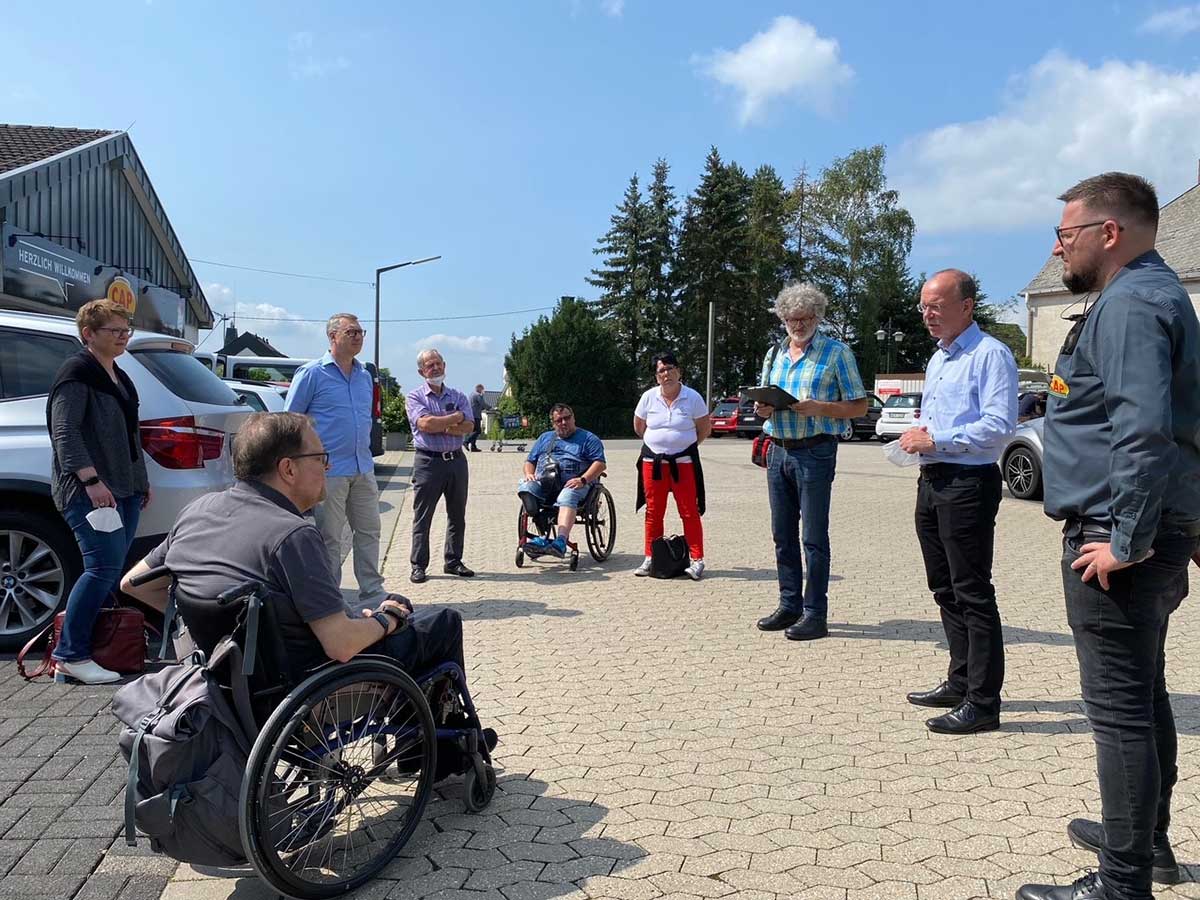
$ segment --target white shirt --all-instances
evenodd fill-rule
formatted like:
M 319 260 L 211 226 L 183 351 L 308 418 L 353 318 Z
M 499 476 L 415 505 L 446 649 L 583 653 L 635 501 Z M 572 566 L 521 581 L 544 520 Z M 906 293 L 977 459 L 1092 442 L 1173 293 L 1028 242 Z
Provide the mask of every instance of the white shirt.
M 643 438 L 645 444 L 653 453 L 678 454 L 697 442 L 695 420 L 710 414 L 707 405 L 699 393 L 685 385 L 681 385 L 680 392 L 671 405 L 666 403 L 658 386 L 649 389 L 642 395 L 635 410 L 635 415 L 648 423 Z M 683 462 L 691 460 L 679 459 Z

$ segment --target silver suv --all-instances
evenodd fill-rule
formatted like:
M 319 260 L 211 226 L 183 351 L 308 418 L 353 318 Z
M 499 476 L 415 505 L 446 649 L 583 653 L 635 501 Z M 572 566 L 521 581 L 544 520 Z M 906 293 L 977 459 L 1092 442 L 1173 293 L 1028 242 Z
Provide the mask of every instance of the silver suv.
M 64 605 L 70 589 L 83 567 L 73 534 L 52 503 L 50 493 L 51 451 L 45 413 L 48 390 L 63 359 L 82 349 L 73 319 L 0 310 L 0 650 L 14 650 L 43 628 Z M 130 557 L 137 560 L 163 539 L 183 507 L 200 495 L 227 487 L 233 482 L 230 440 L 251 410 L 217 376 L 191 355 L 194 345 L 182 339 L 150 333 L 135 333 L 117 364 L 131 377 L 140 398 L 140 435 L 154 501 L 142 514 Z

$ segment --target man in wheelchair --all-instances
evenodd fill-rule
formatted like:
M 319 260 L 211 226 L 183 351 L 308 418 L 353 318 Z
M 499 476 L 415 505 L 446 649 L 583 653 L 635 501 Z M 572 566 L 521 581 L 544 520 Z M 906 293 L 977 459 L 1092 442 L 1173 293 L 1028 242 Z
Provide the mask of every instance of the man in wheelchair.
M 576 521 L 577 511 L 606 468 L 603 443 L 596 435 L 576 425 L 573 410 L 566 404 L 558 403 L 551 408 L 550 415 L 553 428 L 540 436 L 531 448 L 523 467 L 523 476 L 518 488 L 518 494 L 529 516 L 535 520 L 549 509 L 557 508 L 556 536 L 551 540 L 541 536 L 531 537 L 522 544 L 524 552 L 531 555 L 548 554 L 564 558 L 570 543 L 570 533 Z
M 138 576 L 164 565 L 175 577 L 177 601 L 195 644 L 208 655 L 226 629 L 206 626 L 199 616 L 189 620 L 185 600 L 215 599 L 229 588 L 248 582 L 259 582 L 270 599 L 273 619 L 293 671 L 301 672 L 334 660 L 345 662 L 364 652 L 389 656 L 414 678 L 450 661 L 465 672 L 461 615 L 452 609 L 414 609 L 406 598 L 390 593 L 377 609 L 353 610 L 344 600 L 314 519 L 304 515 L 324 498 L 328 456 L 309 417 L 293 412 L 251 414 L 236 436 L 233 461 L 237 482 L 230 489 L 201 496 L 183 510 L 165 540 L 123 578 L 121 589 L 129 595 L 162 611 L 167 607 L 170 579 L 165 577 L 137 586 Z M 483 733 L 489 751 L 495 742 L 495 732 L 488 728 Z

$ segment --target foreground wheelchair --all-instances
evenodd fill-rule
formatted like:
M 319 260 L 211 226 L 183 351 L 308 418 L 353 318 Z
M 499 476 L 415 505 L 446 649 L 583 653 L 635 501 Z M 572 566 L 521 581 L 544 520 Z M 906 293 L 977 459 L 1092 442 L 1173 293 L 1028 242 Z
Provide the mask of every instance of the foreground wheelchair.
M 577 511 L 577 526 L 584 528 L 588 549 L 595 562 L 602 562 L 610 556 L 616 541 L 616 524 L 615 503 L 611 494 L 598 479 L 588 487 L 588 491 Z M 518 546 L 514 563 L 521 568 L 527 559 L 546 555 L 544 551 L 536 551 L 529 542 L 536 537 L 552 541 L 557 535 L 557 507 L 553 506 L 554 500 L 542 501 L 530 494 L 524 494 L 532 503 L 531 507 L 524 502 L 518 516 Z M 568 541 L 566 558 L 571 572 L 577 569 L 579 558 L 579 545 Z M 606 477 L 606 473 L 601 473 L 600 478 Z
M 330 662 L 308 671 L 294 671 L 263 587 L 253 582 L 233 588 L 214 600 L 187 600 L 171 584 L 167 631 L 173 606 L 199 647 L 227 635 L 242 649 L 233 664 L 215 671 L 222 693 L 227 693 L 250 746 L 236 809 L 242 854 L 264 881 L 281 894 L 305 900 L 333 897 L 361 886 L 390 863 L 416 830 L 436 782 L 451 775 L 463 775 L 464 806 L 473 813 L 489 805 L 497 785 L 489 750 L 460 666 L 449 661 L 414 680 L 389 657 L 364 653 L 345 663 Z M 138 578 L 142 584 L 172 574 L 164 566 Z

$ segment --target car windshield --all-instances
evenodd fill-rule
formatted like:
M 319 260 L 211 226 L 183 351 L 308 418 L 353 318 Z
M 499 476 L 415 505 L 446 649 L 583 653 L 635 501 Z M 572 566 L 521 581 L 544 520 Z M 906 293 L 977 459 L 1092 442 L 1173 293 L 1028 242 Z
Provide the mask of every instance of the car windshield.
M 728 402 L 726 403 L 719 403 L 714 410 L 712 415 L 719 416 L 728 416 L 736 412 L 738 407 L 736 403 Z
M 921 395 L 917 394 L 902 394 L 888 397 L 885 403 L 885 408 L 891 409 L 900 408 L 919 408 L 921 401 Z
M 134 357 L 174 394 L 186 401 L 222 406 L 238 406 L 238 398 L 229 387 L 199 360 L 188 354 L 171 349 L 133 350 Z

